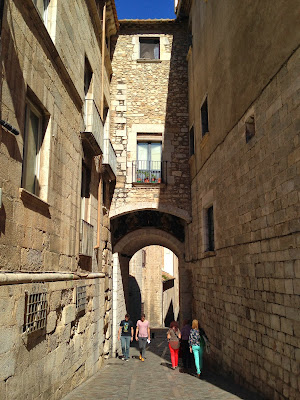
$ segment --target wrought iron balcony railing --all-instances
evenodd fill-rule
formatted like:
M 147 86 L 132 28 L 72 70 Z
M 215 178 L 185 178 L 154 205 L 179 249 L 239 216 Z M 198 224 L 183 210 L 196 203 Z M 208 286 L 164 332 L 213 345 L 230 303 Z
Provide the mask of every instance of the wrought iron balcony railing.
M 81 219 L 80 224 L 80 247 L 79 254 L 87 256 L 92 257 L 93 253 L 93 241 L 94 229 L 93 225 L 92 225 L 87 222 Z
M 85 128 L 84 132 L 81 132 L 81 137 L 84 143 L 88 144 L 94 155 L 98 155 L 103 153 L 104 143 L 104 129 L 102 120 L 99 112 L 94 100 L 90 99 L 85 99 L 84 110 L 84 118 Z
M 112 178 L 115 179 L 117 170 L 117 160 L 115 151 L 110 140 L 111 139 L 104 139 L 104 147 L 103 160 L 102 164 L 106 166 L 110 175 L 113 175 Z
M 132 170 L 132 182 L 137 183 L 145 183 L 149 184 L 158 183 L 167 183 L 167 161 L 154 161 L 142 160 L 133 161 Z

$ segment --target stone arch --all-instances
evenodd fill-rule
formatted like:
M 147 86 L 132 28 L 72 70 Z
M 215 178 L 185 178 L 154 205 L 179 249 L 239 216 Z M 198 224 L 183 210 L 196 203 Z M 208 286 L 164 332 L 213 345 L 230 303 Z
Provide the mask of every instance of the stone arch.
M 184 258 L 184 243 L 181 242 L 169 233 L 159 229 L 155 228 L 144 228 L 142 229 L 138 229 L 134 231 L 129 233 L 117 242 L 113 249 L 113 253 L 120 253 L 129 257 L 133 256 L 136 252 L 144 247 L 151 245 L 160 245 L 169 249 L 179 258 Z
M 117 208 L 111 208 L 109 216 L 111 220 L 122 215 L 130 213 L 139 211 L 148 210 L 158 211 L 176 216 L 182 219 L 187 223 L 191 222 L 191 216 L 187 211 L 171 205 L 164 205 L 151 202 L 143 202 L 141 205 L 140 201 L 138 204 L 127 204 Z

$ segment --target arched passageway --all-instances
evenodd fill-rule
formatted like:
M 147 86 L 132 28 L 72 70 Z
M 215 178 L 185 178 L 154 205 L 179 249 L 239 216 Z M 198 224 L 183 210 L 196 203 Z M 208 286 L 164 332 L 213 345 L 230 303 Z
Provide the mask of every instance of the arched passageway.
M 179 292 L 179 319 L 191 318 L 191 302 L 192 298 L 191 289 L 191 272 L 186 268 L 186 264 L 184 258 L 185 240 L 185 221 L 176 216 L 156 211 L 147 210 L 145 211 L 138 211 L 112 219 L 112 223 L 113 263 L 113 354 L 116 354 L 118 346 L 116 335 L 119 321 L 123 318 L 125 313 L 129 311 L 129 263 L 134 254 L 145 247 L 153 245 L 159 245 L 171 250 L 178 258 Z

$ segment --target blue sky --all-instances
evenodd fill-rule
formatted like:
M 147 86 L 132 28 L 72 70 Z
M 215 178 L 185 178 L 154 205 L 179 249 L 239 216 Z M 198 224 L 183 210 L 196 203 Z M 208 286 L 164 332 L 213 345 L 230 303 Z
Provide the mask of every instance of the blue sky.
M 162 19 L 175 18 L 174 9 L 174 0 L 115 0 L 117 10 L 118 18 L 121 19 Z

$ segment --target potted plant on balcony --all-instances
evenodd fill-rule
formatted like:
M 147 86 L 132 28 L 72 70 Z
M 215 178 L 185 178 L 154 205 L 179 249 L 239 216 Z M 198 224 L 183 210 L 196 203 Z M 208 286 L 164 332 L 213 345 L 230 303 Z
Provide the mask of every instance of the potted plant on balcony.
M 151 176 L 151 182 L 155 183 L 156 181 L 156 176 L 157 175 L 153 174 Z
M 138 170 L 137 171 L 137 182 L 140 182 L 138 183 L 142 182 L 142 171 Z
M 145 183 L 149 183 L 149 172 L 147 171 L 143 172 L 145 173 L 145 177 L 144 181 Z

